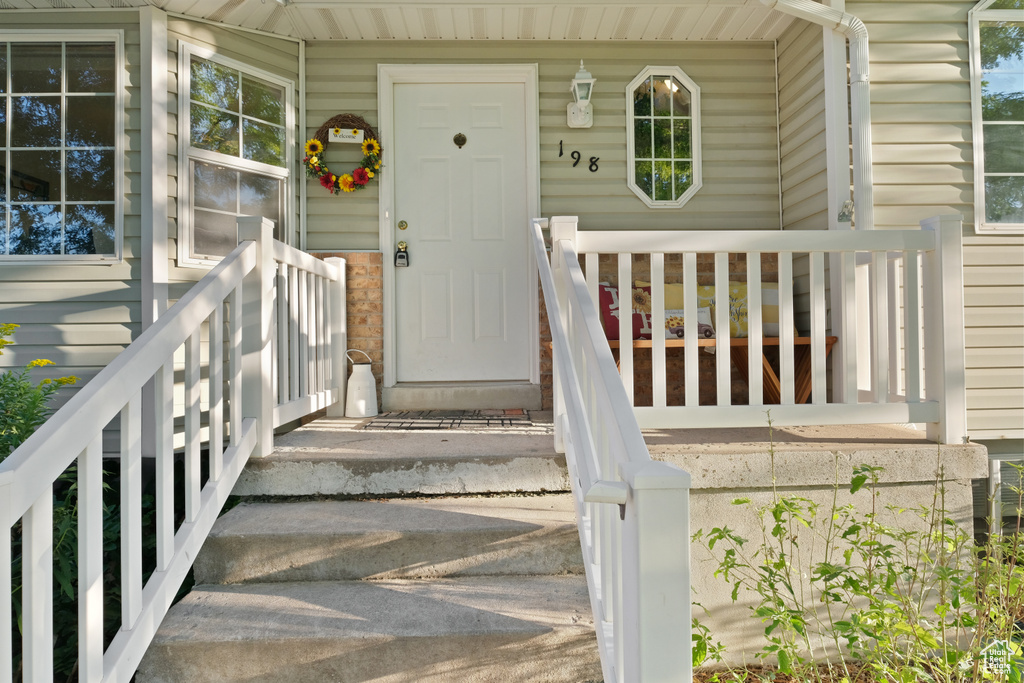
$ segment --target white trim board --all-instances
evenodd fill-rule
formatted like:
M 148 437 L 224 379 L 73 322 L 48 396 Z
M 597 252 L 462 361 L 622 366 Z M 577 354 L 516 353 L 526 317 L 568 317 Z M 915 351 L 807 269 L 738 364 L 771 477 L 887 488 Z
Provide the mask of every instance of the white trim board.
M 394 139 L 394 85 L 404 83 L 521 83 L 525 86 L 527 197 L 527 216 L 540 215 L 539 119 L 538 66 L 533 64 L 489 65 L 434 65 L 378 64 L 378 125 L 382 141 L 384 169 L 394 168 L 394 147 L 387 142 Z M 396 386 L 397 353 L 395 339 L 396 322 L 394 318 L 395 277 L 392 255 L 393 251 L 395 174 L 386 172 L 381 176 L 379 194 L 379 236 L 384 268 L 384 387 Z M 522 294 L 528 297 L 531 331 L 530 382 L 540 385 L 539 308 L 536 263 L 531 251 L 528 256 L 528 291 Z M 527 231 L 528 223 L 521 227 Z

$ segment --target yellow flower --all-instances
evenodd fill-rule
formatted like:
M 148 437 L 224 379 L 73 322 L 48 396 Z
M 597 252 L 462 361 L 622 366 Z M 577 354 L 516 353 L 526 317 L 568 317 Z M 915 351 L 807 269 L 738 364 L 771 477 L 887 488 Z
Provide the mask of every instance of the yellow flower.
M 380 161 L 377 161 L 374 166 L 374 170 L 379 170 L 380 168 Z
M 333 131 L 335 136 L 340 136 L 341 132 L 341 129 L 339 128 L 334 128 Z
M 323 151 L 324 147 L 323 143 L 316 138 L 308 139 L 305 145 L 305 149 L 307 156 L 314 157 Z
M 642 289 L 632 289 L 632 309 L 634 312 L 649 313 L 651 312 L 651 300 L 650 295 Z
M 373 178 L 374 176 L 374 172 L 368 169 L 367 170 L 367 174 L 369 178 Z
M 354 189 L 354 180 L 351 174 L 345 174 L 340 177 L 339 182 L 341 189 L 345 192 L 352 192 Z
M 40 367 L 50 365 L 55 365 L 52 361 L 44 359 L 38 359 L 31 361 L 28 365 L 28 367 Z
M 354 136 L 358 135 L 359 130 L 357 129 L 352 129 L 351 134 Z
M 362 151 L 364 155 L 379 155 L 381 148 L 378 142 L 374 139 L 366 139 L 362 144 Z
M 319 159 L 317 156 L 313 156 L 309 158 L 309 163 L 314 166 L 318 164 L 319 163 Z

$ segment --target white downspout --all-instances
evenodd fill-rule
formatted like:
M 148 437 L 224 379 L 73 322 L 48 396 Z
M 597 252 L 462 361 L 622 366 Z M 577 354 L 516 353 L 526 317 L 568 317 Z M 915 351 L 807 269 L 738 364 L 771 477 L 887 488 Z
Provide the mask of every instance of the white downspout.
M 873 185 L 869 77 L 868 33 L 862 21 L 857 17 L 810 0 L 760 0 L 767 6 L 789 15 L 829 28 L 846 36 L 850 46 L 850 76 L 854 187 L 855 225 L 858 230 L 874 230 L 873 202 Z

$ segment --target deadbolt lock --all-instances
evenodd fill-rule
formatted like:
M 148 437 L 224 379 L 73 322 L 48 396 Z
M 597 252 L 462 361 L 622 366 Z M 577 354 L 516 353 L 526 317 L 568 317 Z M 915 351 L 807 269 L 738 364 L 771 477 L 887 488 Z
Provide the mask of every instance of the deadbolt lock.
M 408 224 L 406 221 L 402 220 L 398 222 L 397 226 L 399 230 L 405 230 L 408 228 Z

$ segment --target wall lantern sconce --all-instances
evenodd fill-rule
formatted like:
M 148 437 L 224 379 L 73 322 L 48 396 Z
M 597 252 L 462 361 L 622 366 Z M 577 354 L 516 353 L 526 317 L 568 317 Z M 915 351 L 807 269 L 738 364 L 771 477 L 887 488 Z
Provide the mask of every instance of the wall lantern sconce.
M 567 125 L 571 128 L 588 128 L 593 126 L 593 112 L 591 102 L 593 87 L 596 82 L 591 73 L 586 71 L 581 60 L 580 69 L 572 80 L 570 87 L 574 100 L 567 105 Z

